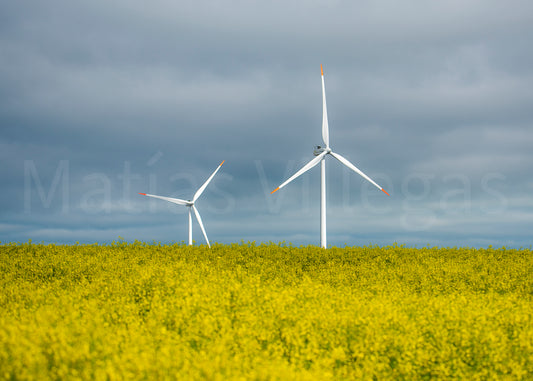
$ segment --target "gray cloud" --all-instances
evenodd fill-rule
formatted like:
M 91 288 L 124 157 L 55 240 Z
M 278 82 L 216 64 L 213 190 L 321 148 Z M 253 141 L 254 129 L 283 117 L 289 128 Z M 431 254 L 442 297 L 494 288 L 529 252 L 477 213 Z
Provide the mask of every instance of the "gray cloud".
M 186 215 L 168 205 L 136 195 L 146 190 L 181 197 L 190 196 L 222 160 L 228 160 L 199 205 L 210 239 L 221 242 L 284 240 L 302 244 L 318 242 L 318 168 L 271 197 L 270 191 L 312 156 L 312 145 L 320 144 L 321 102 L 319 64 L 324 63 L 332 146 L 390 191 L 390 199 L 372 192 L 373 188 L 335 161 L 328 162 L 329 235 L 331 244 L 399 243 L 449 245 L 527 245 L 531 226 L 531 172 L 533 56 L 529 47 L 533 34 L 533 5 L 523 0 L 503 4 L 496 1 L 428 3 L 318 1 L 306 2 L 143 2 L 129 1 L 77 3 L 55 0 L 44 3 L 8 2 L 0 5 L 0 155 L 3 196 L 0 202 L 0 241 L 33 239 L 57 242 L 106 242 L 117 238 L 170 241 L 186 239 Z

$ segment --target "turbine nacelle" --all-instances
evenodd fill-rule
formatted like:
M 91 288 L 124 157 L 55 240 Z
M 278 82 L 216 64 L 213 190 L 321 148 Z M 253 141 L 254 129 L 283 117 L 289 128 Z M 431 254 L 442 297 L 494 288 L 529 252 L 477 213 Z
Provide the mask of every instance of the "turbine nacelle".
M 318 156 L 324 152 L 329 153 L 331 152 L 331 149 L 318 145 L 314 147 L 314 151 L 313 152 L 314 156 Z

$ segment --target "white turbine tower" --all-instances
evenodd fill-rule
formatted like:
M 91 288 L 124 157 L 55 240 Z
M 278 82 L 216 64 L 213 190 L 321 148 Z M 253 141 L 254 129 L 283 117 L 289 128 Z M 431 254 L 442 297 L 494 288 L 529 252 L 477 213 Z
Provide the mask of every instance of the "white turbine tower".
M 347 167 L 360 175 L 386 194 L 389 195 L 386 191 L 370 178 L 346 159 L 342 156 L 332 151 L 329 145 L 329 131 L 327 113 L 324 77 L 323 69 L 321 64 L 322 91 L 323 105 L 322 136 L 325 147 L 317 146 L 314 152 L 315 158 L 313 159 L 273 191 L 270 193 L 274 193 L 307 171 L 315 166 L 320 162 L 321 164 L 321 202 L 320 225 L 320 237 L 321 247 L 326 248 L 327 244 L 326 229 L 326 172 L 325 159 L 326 155 L 331 155 Z
M 180 205 L 188 206 L 188 245 L 192 245 L 192 225 L 191 208 L 194 213 L 202 231 L 204 237 L 209 248 L 210 246 L 209 241 L 201 218 L 199 213 L 194 204 L 206 188 L 207 186 L 215 175 L 218 172 L 225 160 L 224 159 L 219 165 L 215 171 L 212 174 L 205 182 L 196 192 L 191 200 L 182 200 L 182 199 L 166 197 L 143 193 L 138 193 L 145 196 L 161 199 Z

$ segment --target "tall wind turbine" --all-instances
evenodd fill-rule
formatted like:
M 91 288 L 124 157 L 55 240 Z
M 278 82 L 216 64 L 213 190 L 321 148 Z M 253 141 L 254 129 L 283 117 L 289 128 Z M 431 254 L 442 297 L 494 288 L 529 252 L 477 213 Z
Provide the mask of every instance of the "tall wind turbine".
M 327 113 L 325 89 L 323 66 L 321 65 L 322 92 L 323 104 L 322 136 L 325 147 L 317 146 L 314 151 L 315 158 L 309 162 L 297 172 L 278 187 L 271 194 L 277 191 L 310 169 L 314 167 L 320 162 L 321 164 L 321 201 L 320 224 L 320 237 L 321 247 L 326 248 L 327 244 L 326 229 L 326 172 L 325 159 L 327 155 L 331 155 L 347 167 L 360 175 L 386 194 L 389 195 L 385 190 L 345 158 L 339 154 L 333 152 L 330 147 L 329 142 L 329 131 Z
M 209 248 L 210 246 L 209 241 L 201 218 L 199 213 L 194 205 L 197 199 L 198 199 L 217 172 L 218 172 L 225 160 L 223 160 L 209 178 L 205 182 L 196 192 L 191 200 L 182 200 L 182 199 L 166 197 L 143 193 L 138 193 L 145 196 L 146 196 L 160 199 L 188 207 L 188 245 L 192 245 L 192 223 L 191 208 L 194 213 L 202 231 L 204 237 Z

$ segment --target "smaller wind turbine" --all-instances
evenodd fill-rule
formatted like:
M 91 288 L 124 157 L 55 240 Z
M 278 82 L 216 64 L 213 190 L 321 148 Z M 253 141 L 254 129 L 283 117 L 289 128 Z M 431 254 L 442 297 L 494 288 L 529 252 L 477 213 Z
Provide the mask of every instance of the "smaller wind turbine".
M 274 193 L 310 169 L 321 163 L 321 198 L 320 221 L 320 239 L 321 247 L 326 248 L 327 244 L 326 229 L 326 172 L 325 159 L 327 155 L 331 155 L 341 163 L 367 180 L 384 193 L 389 195 L 385 190 L 364 173 L 345 158 L 339 154 L 332 151 L 329 144 L 329 129 L 327 113 L 325 88 L 324 75 L 323 69 L 321 64 L 322 93 L 323 105 L 322 136 L 325 147 L 316 146 L 314 152 L 315 158 L 310 161 L 302 168 L 273 191 L 270 193 Z
M 173 203 L 180 205 L 188 206 L 188 245 L 192 245 L 192 223 L 191 208 L 194 213 L 201 229 L 204 237 L 209 248 L 210 246 L 209 241 L 201 218 L 199 213 L 194 205 L 197 199 L 198 199 L 217 172 L 218 172 L 225 160 L 223 160 L 209 178 L 205 182 L 196 192 L 191 200 L 186 200 L 155 195 L 143 193 L 138 193 L 145 196 L 161 199 Z

